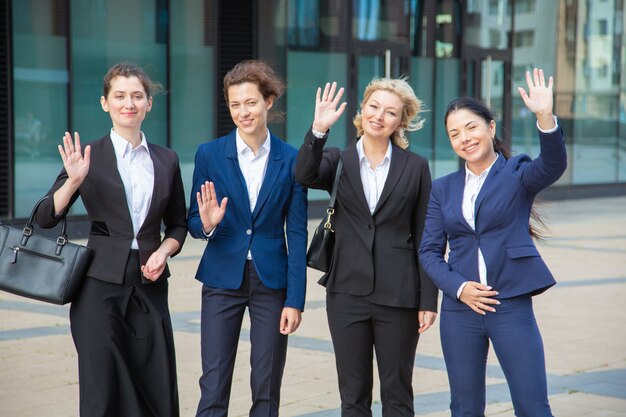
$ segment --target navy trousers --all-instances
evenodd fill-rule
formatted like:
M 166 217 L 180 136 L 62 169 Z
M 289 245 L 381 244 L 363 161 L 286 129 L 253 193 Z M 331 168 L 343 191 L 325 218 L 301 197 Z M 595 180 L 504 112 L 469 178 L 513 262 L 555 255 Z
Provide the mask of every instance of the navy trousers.
M 201 396 L 197 411 L 197 417 L 227 417 L 236 354 L 245 308 L 249 308 L 251 352 L 250 356 L 251 370 L 250 382 L 252 394 L 252 405 L 249 415 L 253 417 L 261 417 L 278 416 L 281 384 L 286 357 L 287 337 L 279 332 L 280 319 L 287 291 L 267 288 L 260 280 L 251 261 L 247 261 L 242 285 L 239 289 L 231 290 L 203 286 L 202 295 L 201 330 L 201 350 L 203 374 L 200 379 Z
M 440 326 L 441 340 L 451 391 L 451 409 L 452 417 L 483 417 L 485 409 L 486 385 L 486 364 L 490 340 L 498 358 L 509 387 L 516 416 L 521 417 L 551 417 L 552 413 L 548 402 L 544 353 L 542 339 L 535 319 L 530 295 L 508 299 L 499 300 L 502 305 L 494 306 L 497 312 L 481 315 L 469 310 L 442 310 Z

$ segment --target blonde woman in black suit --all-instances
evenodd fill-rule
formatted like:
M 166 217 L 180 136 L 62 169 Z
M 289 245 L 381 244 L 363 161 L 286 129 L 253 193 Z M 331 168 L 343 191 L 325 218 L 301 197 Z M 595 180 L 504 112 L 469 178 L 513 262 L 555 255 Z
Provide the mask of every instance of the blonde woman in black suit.
M 80 415 L 91 417 L 170 417 L 179 415 L 173 335 L 167 300 L 169 271 L 166 260 L 179 252 L 187 234 L 185 199 L 177 154 L 169 149 L 148 143 L 141 129 L 142 122 L 151 108 L 155 86 L 141 68 L 131 64 L 119 64 L 112 67 L 105 76 L 101 107 L 110 115 L 113 126 L 110 133 L 86 146 L 83 154 L 78 133 L 73 139 L 67 132 L 59 149 L 64 166 L 49 192 L 50 196 L 38 212 L 37 220 L 42 227 L 51 227 L 59 222 L 80 195 L 92 225 L 88 244 L 93 250 L 93 259 L 80 292 L 70 309 L 71 332 L 78 354 L 79 369 Z M 165 226 L 163 239 L 160 232 L 162 222 Z
M 412 375 L 419 334 L 430 328 L 436 318 L 437 304 L 437 289 L 419 265 L 417 253 L 423 229 L 431 183 L 428 160 L 410 151 L 404 131 L 420 129 L 422 122 L 418 116 L 422 105 L 405 79 L 374 79 L 365 90 L 360 111 L 354 120 L 359 137 L 342 152 L 337 148 L 324 148 L 330 129 L 345 110 L 346 103 L 340 104 L 343 88 L 337 90 L 336 82 L 317 91 L 314 121 L 299 151 L 296 167 L 296 179 L 307 187 L 331 191 L 339 160 L 344 162 L 336 196 L 334 224 L 336 242 L 330 269 L 323 279 L 327 292 L 327 315 L 335 353 L 342 407 L 342 416 L 371 416 L 373 375 L 372 370 L 373 353 L 375 348 L 381 384 L 381 398 L 384 416 L 414 416 Z

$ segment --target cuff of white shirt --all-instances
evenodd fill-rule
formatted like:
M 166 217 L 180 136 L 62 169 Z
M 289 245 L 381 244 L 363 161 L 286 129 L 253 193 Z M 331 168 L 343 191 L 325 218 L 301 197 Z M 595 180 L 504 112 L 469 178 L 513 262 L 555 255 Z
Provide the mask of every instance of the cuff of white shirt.
M 327 134 L 329 132 L 322 132 L 315 130 L 312 127 L 311 131 L 314 136 L 319 139 L 324 138 Z
M 559 127 L 558 124 L 558 120 L 556 116 L 554 115 L 553 115 L 555 126 L 554 128 L 547 130 L 541 129 L 539 125 L 539 123 L 537 120 L 536 125 L 538 130 L 543 133 L 552 133 L 556 131 Z
M 206 239 L 212 237 L 216 229 L 216 227 L 215 226 L 212 230 L 207 233 L 205 232 L 203 228 L 202 227 L 202 232 Z
M 457 300 L 460 300 L 460 296 L 467 283 L 467 281 L 466 281 L 458 288 L 456 296 Z

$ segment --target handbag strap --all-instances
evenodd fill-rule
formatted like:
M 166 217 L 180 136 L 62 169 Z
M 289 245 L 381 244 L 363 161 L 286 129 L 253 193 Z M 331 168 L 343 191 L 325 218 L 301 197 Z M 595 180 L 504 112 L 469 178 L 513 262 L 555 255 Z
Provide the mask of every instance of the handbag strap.
M 328 207 L 326 211 L 326 218 L 324 222 L 324 228 L 333 232 L 334 232 L 331 221 L 331 218 L 334 213 L 334 207 L 338 185 L 341 174 L 343 163 L 341 157 L 340 157 L 336 172 L 330 199 Z
M 34 224 L 36 213 L 40 206 L 47 198 L 52 198 L 48 195 L 46 195 L 34 204 L 36 205 L 33 208 L 28 221 L 23 229 L 22 238 L 20 244 L 22 246 L 26 246 L 29 238 L 33 233 L 34 229 L 33 222 Z M 67 231 L 67 225 L 65 213 L 62 218 L 62 229 L 57 239 L 57 245 L 56 254 L 59 256 L 64 245 L 68 242 Z
M 334 207 L 338 185 L 343 165 L 343 162 L 340 156 L 339 160 L 334 181 L 329 203 L 329 209 L 334 209 Z

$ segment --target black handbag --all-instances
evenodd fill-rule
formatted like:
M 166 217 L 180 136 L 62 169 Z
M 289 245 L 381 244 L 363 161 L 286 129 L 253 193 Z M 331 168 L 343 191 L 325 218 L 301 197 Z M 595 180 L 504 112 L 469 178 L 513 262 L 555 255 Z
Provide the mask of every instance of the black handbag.
M 342 169 L 342 161 L 340 158 L 339 161 L 330 197 L 329 205 L 326 211 L 326 215 L 316 228 L 307 252 L 307 265 L 312 268 L 324 272 L 328 272 L 331 262 L 335 240 L 334 231 L 331 219 L 334 212 L 334 207 L 338 185 Z M 324 285 L 325 281 L 323 276 L 319 283 Z
M 0 289 L 18 295 L 55 304 L 65 304 L 72 301 L 84 279 L 90 260 L 92 250 L 88 247 L 68 242 L 66 230 L 66 220 L 63 216 L 61 233 L 57 240 L 34 234 L 33 222 L 39 205 L 49 196 L 45 196 L 36 203 L 24 228 L 20 229 L 0 224 Z

